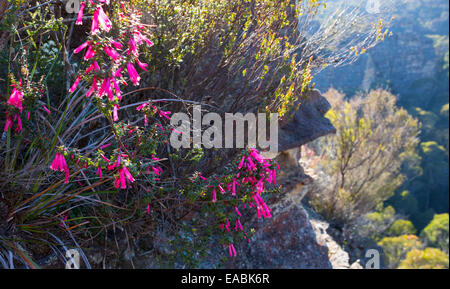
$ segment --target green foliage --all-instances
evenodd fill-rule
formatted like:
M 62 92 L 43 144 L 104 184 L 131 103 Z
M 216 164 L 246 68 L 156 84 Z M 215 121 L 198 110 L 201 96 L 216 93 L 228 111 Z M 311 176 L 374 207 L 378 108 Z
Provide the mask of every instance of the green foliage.
M 382 247 L 384 255 L 384 261 L 386 266 L 393 269 L 397 268 L 401 261 L 406 257 L 407 253 L 414 249 L 420 249 L 422 246 L 422 244 L 416 235 L 403 235 L 396 237 L 387 237 L 383 239 L 377 244 Z
M 398 269 L 449 269 L 449 258 L 447 254 L 438 249 L 434 248 L 426 248 L 424 251 L 415 249 L 408 253 L 406 259 L 401 262 Z
M 154 24 L 155 44 L 148 58 L 152 72 L 156 72 L 151 81 L 159 80 L 156 75 L 167 75 L 159 85 L 178 94 L 182 93 L 185 98 L 201 100 L 202 95 L 212 97 L 215 103 L 229 107 L 248 107 L 250 103 L 258 109 L 286 114 L 292 107 L 294 102 L 300 99 L 310 82 L 309 75 L 304 76 L 304 69 L 308 63 L 308 58 L 300 54 L 302 40 L 297 33 L 297 14 L 315 14 L 320 7 L 322 1 L 312 0 L 301 0 L 297 10 L 292 0 L 240 0 L 236 1 L 216 0 L 192 1 L 183 0 L 167 1 L 139 1 L 142 9 L 148 13 L 150 20 Z M 231 94 L 235 95 L 232 99 L 228 99 L 229 103 L 223 104 L 221 99 Z M 201 77 L 202 84 L 198 85 L 197 77 Z M 218 86 L 218 91 L 210 90 Z
M 417 199 L 408 191 L 402 191 L 400 192 L 396 192 L 395 196 L 390 199 L 388 203 L 393 205 L 397 210 L 399 212 L 404 214 L 407 212 L 412 215 L 418 214 L 419 206 Z
M 438 248 L 448 254 L 449 246 L 449 213 L 439 214 L 435 215 L 433 219 L 423 230 L 420 235 L 426 245 L 433 247 Z
M 385 238 L 385 233 L 391 226 L 396 219 L 396 214 L 395 210 L 392 206 L 388 206 L 381 210 L 370 213 L 365 216 L 364 217 L 365 222 L 359 226 L 358 225 L 357 234 L 353 234 L 353 238 L 358 237 L 365 237 L 371 240 L 376 241 L 380 241 L 384 236 Z
M 421 145 L 422 150 L 424 154 L 429 155 L 430 155 L 434 153 L 446 152 L 446 150 L 445 148 L 434 141 L 431 141 L 427 142 L 422 142 Z
M 417 115 L 420 120 L 422 124 L 423 129 L 430 130 L 432 130 L 434 126 L 435 126 L 439 119 L 439 117 L 435 114 L 433 112 L 424 110 L 420 108 L 416 108 Z
M 417 231 L 411 221 L 407 220 L 396 220 L 388 230 L 387 233 L 390 236 L 411 235 L 415 235 Z

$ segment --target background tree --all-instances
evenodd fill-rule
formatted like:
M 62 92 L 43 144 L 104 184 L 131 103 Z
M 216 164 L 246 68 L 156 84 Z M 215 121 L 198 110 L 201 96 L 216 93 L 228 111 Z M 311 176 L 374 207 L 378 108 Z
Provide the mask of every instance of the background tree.
M 449 251 L 449 214 L 436 214 L 433 219 L 422 231 L 420 235 L 426 245 L 432 247 L 438 248 L 444 252 L 448 255 Z
M 411 250 L 416 249 L 421 249 L 423 245 L 420 241 L 417 236 L 413 235 L 403 235 L 396 237 L 387 237 L 382 239 L 378 244 L 382 248 L 383 252 L 384 259 L 384 263 L 386 267 L 393 269 L 397 268 L 401 262 Z
M 388 230 L 387 234 L 391 236 L 410 235 L 415 235 L 417 231 L 411 221 L 407 220 L 396 220 Z
M 343 226 L 372 211 L 379 205 L 392 196 L 405 179 L 405 175 L 401 173 L 401 167 L 408 167 L 412 173 L 419 173 L 417 166 L 419 158 L 416 151 L 420 129 L 419 122 L 404 110 L 396 106 L 395 96 L 386 91 L 380 90 L 371 91 L 366 95 L 360 95 L 346 101 L 343 95 L 335 90 L 331 90 L 325 94 L 332 104 L 333 109 L 326 114 L 337 130 L 337 134 L 318 141 L 313 145 L 321 159 L 313 171 L 321 171 L 329 177 L 315 184 L 309 194 L 314 207 L 328 219 Z
M 427 248 L 423 250 L 414 249 L 408 253 L 406 259 L 401 262 L 398 269 L 449 269 L 449 261 L 448 257 L 445 253 L 438 249 L 434 248 Z

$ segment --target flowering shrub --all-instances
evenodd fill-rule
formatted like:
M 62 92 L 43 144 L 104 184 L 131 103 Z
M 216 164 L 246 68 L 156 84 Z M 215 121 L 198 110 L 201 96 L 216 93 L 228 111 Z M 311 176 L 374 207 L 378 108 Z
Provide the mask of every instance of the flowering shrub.
M 272 193 L 278 192 L 276 181 L 277 166 L 272 160 L 264 159 L 256 149 L 237 150 L 225 155 L 219 151 L 198 149 L 174 150 L 169 144 L 169 135 L 179 132 L 170 126 L 171 112 L 190 109 L 190 105 L 203 104 L 203 108 L 225 112 L 277 112 L 286 116 L 312 86 L 312 73 L 325 62 L 334 64 L 337 58 L 318 58 L 313 41 L 306 44 L 297 20 L 300 15 L 308 15 L 307 25 L 322 5 L 322 1 L 300 1 L 297 7 L 294 0 L 207 0 L 203 1 L 169 0 L 158 1 L 138 0 L 127 1 L 87 0 L 80 2 L 80 11 L 70 16 L 59 6 L 50 1 L 40 4 L 34 1 L 8 1 L 9 14 L 0 14 L 0 25 L 7 34 L 5 44 L 0 34 L 1 57 L 0 86 L 6 81 L 6 93 L 1 90 L 4 127 L 0 155 L 0 262 L 4 267 L 6 256 L 15 253 L 15 259 L 25 267 L 39 267 L 50 254 L 65 259 L 57 247 L 76 247 L 82 254 L 84 266 L 91 268 L 90 260 L 83 252 L 99 248 L 105 262 L 99 266 L 122 266 L 124 251 L 138 249 L 160 261 L 158 266 L 198 267 L 201 259 L 213 251 L 212 246 L 223 245 L 222 255 L 232 257 L 238 256 L 237 243 L 250 241 L 252 230 L 249 224 L 252 217 L 271 218 L 273 213 L 268 205 Z
M 31 116 L 30 112 L 33 110 L 36 110 L 36 106 L 38 105 L 37 101 L 41 96 L 43 92 L 43 87 L 42 83 L 34 83 L 29 80 L 28 79 L 23 87 L 21 78 L 18 82 L 11 75 L 12 81 L 11 87 L 13 88 L 11 94 L 7 100 L 6 121 L 4 129 L 5 133 L 10 129 L 12 129 L 14 124 L 17 124 L 15 131 L 17 132 L 21 132 L 23 128 L 22 119 L 29 121 Z M 41 105 L 41 109 L 49 114 L 51 113 L 45 105 Z
M 44 216 L 63 230 L 82 238 L 86 233 L 94 235 L 97 226 L 108 226 L 104 219 L 111 218 L 112 224 L 118 222 L 123 212 L 135 211 L 127 215 L 125 224 L 142 220 L 151 224 L 159 218 L 157 214 L 163 214 L 157 206 L 163 201 L 174 201 L 179 186 L 170 180 L 174 173 L 165 171 L 173 155 L 166 158 L 158 155 L 170 153 L 168 146 L 169 137 L 172 132 L 179 133 L 168 125 L 171 113 L 161 107 L 169 105 L 170 100 L 148 100 L 122 106 L 127 94 L 122 91 L 128 86 L 139 86 L 141 79 L 139 70 L 147 72 L 148 65 L 140 60 L 142 46 L 153 47 L 148 25 L 141 23 L 141 13 L 122 1 L 114 18 L 106 12 L 106 6 L 113 4 L 106 0 L 81 2 L 75 24 L 81 26 L 86 24 L 85 15 L 92 15 L 89 33 L 86 40 L 73 50 L 73 54 L 82 56 L 78 71 L 69 89 L 70 95 L 87 105 L 91 104 L 107 122 L 111 135 L 98 142 L 88 150 L 74 147 L 57 134 L 45 159 L 50 161 L 47 167 L 57 173 L 54 184 L 24 200 L 16 207 L 16 211 L 24 210 L 29 221 L 36 221 Z M 183 190 L 191 190 L 186 196 L 170 204 L 168 209 L 172 210 L 171 205 L 180 213 L 179 205 L 188 207 L 201 205 L 193 212 L 208 219 L 197 228 L 213 227 L 211 232 L 221 235 L 221 242 L 231 258 L 238 254 L 233 244 L 242 240 L 250 241 L 251 234 L 245 227 L 242 215 L 253 210 L 259 218 L 270 218 L 272 213 L 263 196 L 267 185 L 275 189 L 277 165 L 273 161 L 263 158 L 255 148 L 243 152 L 236 162 L 207 178 L 197 171 L 182 177 L 178 182 L 190 181 L 191 185 L 183 185 Z M 57 108 L 43 104 L 39 99 L 44 96 L 47 89 L 41 80 L 37 85 L 28 79 L 23 83 L 11 76 L 12 90 L 7 101 L 5 132 L 9 132 L 16 125 L 16 136 L 20 138 L 23 133 L 22 119 L 30 120 L 30 110 L 34 112 L 48 124 Z M 116 194 L 125 190 L 129 196 L 128 203 L 98 197 L 101 190 L 113 194 L 109 187 L 114 187 Z M 136 113 L 141 115 L 133 124 L 118 117 L 124 108 L 134 108 Z M 97 195 L 95 204 L 92 208 L 92 200 L 85 202 L 87 190 Z M 60 132 L 62 122 L 70 111 L 66 108 L 60 120 L 60 127 L 52 130 Z M 31 259 L 26 258 L 23 264 L 37 266 Z M 172 224 L 176 233 L 177 221 L 173 219 Z M 30 122 L 29 127 L 31 132 L 36 124 Z M 99 213 L 98 203 L 105 206 Z M 55 235 L 47 228 L 52 237 L 61 240 Z M 38 191 L 43 184 L 35 184 Z M 46 112 L 47 116 L 42 115 L 40 110 Z
M 241 210 L 256 210 L 258 218 L 272 218 L 271 210 L 262 198 L 262 193 L 265 192 L 265 184 L 271 184 L 276 185 L 276 170 L 279 169 L 278 165 L 272 161 L 264 158 L 254 149 L 250 149 L 243 153 L 240 162 L 233 165 L 225 176 L 216 178 L 207 185 L 211 194 L 212 205 L 212 209 L 217 217 L 221 220 L 220 228 L 224 233 L 228 235 L 224 240 L 229 242 L 228 245 L 230 257 L 236 256 L 236 251 L 233 244 L 233 240 L 245 239 L 250 242 L 248 235 L 241 222 L 240 218 L 242 217 Z M 204 181 L 208 180 L 200 175 L 198 176 Z M 215 206 L 219 201 L 221 205 Z M 234 206 L 234 210 L 229 208 Z

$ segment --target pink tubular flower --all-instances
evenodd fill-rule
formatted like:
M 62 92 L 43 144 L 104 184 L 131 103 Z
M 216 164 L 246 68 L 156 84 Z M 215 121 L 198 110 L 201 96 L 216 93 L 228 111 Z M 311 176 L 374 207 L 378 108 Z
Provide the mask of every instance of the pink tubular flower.
M 64 155 L 58 152 L 56 155 L 54 160 L 50 168 L 51 169 L 55 171 L 64 171 L 65 173 L 65 181 L 66 185 L 68 183 L 69 175 L 69 169 L 65 160 Z
M 127 66 L 127 70 L 131 80 L 136 87 L 139 83 L 140 79 L 140 77 L 137 72 L 135 68 L 132 63 L 128 63 Z
M 238 167 L 238 169 L 241 169 L 243 167 L 245 158 L 245 154 L 242 158 Z
M 123 46 L 120 42 L 114 41 L 111 42 L 111 43 L 116 49 L 120 50 L 124 47 Z
M 230 258 L 232 258 L 232 257 L 237 255 L 236 252 L 235 247 L 234 249 L 233 243 L 230 243 L 229 246 L 229 250 Z
M 143 103 L 145 104 L 140 104 L 142 105 L 138 106 L 136 110 L 140 111 L 147 106 L 148 106 L 148 103 Z
M 166 111 L 158 110 L 158 112 L 160 116 L 165 118 L 169 120 L 170 120 L 170 117 L 167 116 L 172 113 L 170 111 Z
M 163 170 L 159 167 L 157 167 L 151 166 L 152 169 L 155 174 L 159 176 L 162 171 L 163 173 Z
M 218 187 L 222 195 L 223 193 L 224 195 L 225 191 L 221 186 L 219 183 Z
M 116 185 L 115 183 L 116 188 L 126 189 L 127 187 L 126 182 L 127 184 L 127 181 L 132 183 L 133 182 L 135 181 L 133 177 L 126 167 L 123 167 L 119 169 L 119 177 L 120 178 L 116 179 Z
M 266 160 L 258 153 L 258 151 L 254 149 L 251 149 L 251 151 L 250 155 L 256 160 L 260 163 L 262 163 Z
M 99 178 L 102 178 L 102 170 L 100 166 L 98 166 L 96 174 Z
M 105 93 L 107 95 L 109 100 L 112 101 L 114 97 L 112 91 L 111 87 L 110 78 L 105 78 L 98 92 L 98 96 L 102 98 Z
M 119 120 L 118 116 L 118 112 L 119 106 L 116 104 L 114 104 L 113 113 L 113 119 L 114 121 L 118 121 Z
M 113 144 L 110 143 L 108 143 L 100 147 L 101 151 L 102 150 L 106 148 L 107 148 Z
M 120 169 L 119 172 L 119 179 L 120 187 L 121 189 L 125 189 L 127 188 L 126 184 L 125 175 L 123 169 Z M 118 189 L 118 184 L 116 181 L 116 186 Z
M 13 121 L 9 115 L 8 111 L 6 111 L 6 121 L 4 129 L 5 132 L 7 132 L 9 128 L 12 128 L 13 122 Z
M 212 194 L 212 202 L 217 202 L 217 194 L 215 189 L 213 189 Z
M 122 77 L 121 71 L 122 73 L 123 68 L 119 68 L 116 72 L 114 72 L 113 76 L 116 78 Z
M 138 51 L 136 42 L 133 36 L 131 36 L 129 42 L 128 41 L 129 47 L 128 55 L 132 54 L 136 56 L 138 56 L 139 52 Z
M 100 158 L 101 156 L 102 158 L 103 159 L 108 163 L 111 161 L 104 156 L 105 155 L 100 154 Z
M 69 91 L 72 93 L 75 91 L 82 79 L 82 76 L 80 75 L 78 75 L 74 83 L 70 89 Z
M 22 131 L 23 127 L 22 126 L 22 121 L 20 116 L 19 115 L 15 115 L 15 120 L 17 117 L 18 125 L 16 129 L 16 132 L 18 132 Z
M 86 70 L 86 74 L 87 74 L 92 71 L 99 71 L 100 69 L 99 65 L 98 65 L 97 61 L 94 60 L 90 67 Z
M 118 99 L 121 100 L 122 98 L 121 91 L 117 82 L 115 78 L 112 78 L 113 83 L 115 92 Z
M 22 114 L 23 108 L 23 104 L 22 106 L 23 98 L 23 93 L 22 91 L 17 89 L 15 85 L 11 85 L 13 86 L 13 90 L 7 102 L 9 106 L 10 105 L 13 106 L 19 109 Z M 21 84 L 21 80 L 19 83 L 19 87 Z
M 99 11 L 97 8 L 94 13 L 92 22 L 91 27 L 91 34 L 96 34 L 98 32 L 99 28 Z
M 98 19 L 98 23 L 99 23 L 101 28 L 105 31 L 108 32 L 111 30 L 112 24 L 108 17 L 105 13 L 102 7 L 98 7 L 96 11 L 98 11 L 98 15 L 97 13 Z
M 240 212 L 237 207 L 238 206 L 235 206 L 235 210 L 238 216 L 241 217 L 242 216 Z
M 86 3 L 85 2 L 81 2 L 80 5 L 80 9 L 78 13 L 77 19 L 75 24 L 78 25 L 82 25 L 83 23 L 82 24 L 83 12 L 85 11 L 83 11 L 86 5 Z
M 257 205 L 256 205 L 258 212 L 258 218 L 261 218 L 261 212 L 264 218 L 271 218 L 271 211 L 265 203 L 264 201 L 259 194 L 255 194 L 254 196 L 253 194 L 253 199 L 254 199 Z
M 42 108 L 50 115 L 51 115 L 51 111 L 44 105 L 42 105 Z
M 141 34 L 140 33 L 140 38 L 149 46 L 147 47 L 152 47 L 153 45 L 153 43 L 145 36 Z
M 119 61 L 121 56 L 120 55 L 117 51 L 112 48 L 108 46 L 105 46 L 104 48 L 104 52 L 109 56 L 116 62 L 118 62 Z
M 239 219 L 236 219 L 235 230 L 238 231 L 237 229 L 239 228 L 242 232 L 243 230 L 243 228 L 241 223 Z
M 148 64 L 140 62 L 141 61 L 137 60 L 137 63 L 139 67 L 145 71 L 147 71 Z
M 251 170 L 255 170 L 257 169 L 255 165 L 250 157 L 247 157 L 248 163 L 250 167 Z
M 125 166 L 123 169 L 123 170 L 128 181 L 132 183 L 136 181 L 135 180 L 129 171 Z
M 85 42 L 75 49 L 74 52 L 76 54 L 80 52 L 89 45 L 89 42 L 87 41 Z
M 148 119 L 147 115 L 144 115 L 144 126 L 147 127 L 148 125 Z
M 106 94 L 107 92 L 108 98 L 111 101 L 113 101 L 114 97 L 113 91 L 111 85 L 111 80 L 112 79 L 108 78 L 106 83 L 105 90 Z
M 275 186 L 276 182 L 276 170 L 274 169 L 275 170 L 271 170 L 270 173 L 271 181 L 272 179 L 272 184 L 274 184 Z
M 91 45 L 89 45 L 85 55 L 84 58 L 84 60 L 87 60 L 94 57 L 96 53 L 93 49 Z
M 96 76 L 94 75 L 93 79 L 93 83 L 91 88 L 86 95 L 86 97 L 90 97 L 93 93 L 98 91 L 97 82 Z
M 237 179 L 233 179 L 232 186 L 232 195 L 235 196 L 236 194 L 236 185 L 240 186 L 239 185 L 239 183 L 235 180 Z

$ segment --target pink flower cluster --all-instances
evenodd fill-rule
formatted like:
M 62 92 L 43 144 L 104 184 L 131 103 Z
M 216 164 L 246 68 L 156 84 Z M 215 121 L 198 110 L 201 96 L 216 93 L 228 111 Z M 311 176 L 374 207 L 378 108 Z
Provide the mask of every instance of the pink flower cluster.
M 13 87 L 13 88 L 12 92 L 7 102 L 7 104 L 16 108 L 22 113 L 23 111 L 23 104 L 24 94 L 21 88 L 22 84 L 22 81 L 20 80 L 17 88 L 15 84 L 10 85 Z M 12 117 L 8 111 L 6 111 L 6 122 L 4 130 L 6 132 L 10 128 L 12 128 L 14 122 L 17 120 L 17 126 L 16 131 L 19 132 L 23 129 L 22 124 L 22 120 L 20 114 L 14 114 Z M 27 113 L 27 117 L 29 118 L 29 113 Z
M 6 121 L 4 129 L 5 132 L 12 128 L 15 121 L 17 121 L 17 125 L 16 132 L 21 132 L 23 128 L 22 121 L 22 116 L 21 116 L 24 112 L 24 92 L 22 88 L 22 80 L 20 79 L 18 84 L 12 84 L 13 89 L 11 94 L 8 99 L 7 103 L 10 107 L 15 108 L 11 111 L 6 111 Z M 26 111 L 26 119 L 29 120 L 30 118 L 30 111 Z M 42 108 L 49 114 L 52 114 L 43 104 Z M 16 113 L 18 109 L 19 113 Z
M 250 195 L 253 201 L 248 201 L 243 204 L 243 209 L 250 208 L 256 208 L 257 212 L 258 218 L 271 218 L 272 211 L 266 204 L 261 195 L 265 190 L 265 184 L 276 184 L 276 170 L 279 169 L 278 165 L 274 165 L 271 161 L 262 157 L 256 149 L 249 149 L 248 153 L 244 154 L 237 168 L 238 172 L 231 182 L 225 185 L 222 183 L 212 188 L 212 202 L 214 203 L 218 201 L 218 191 L 222 196 L 229 192 L 234 196 L 238 196 L 238 187 L 248 186 L 250 189 Z M 233 230 L 237 232 L 244 231 L 240 218 L 242 215 L 237 205 L 234 210 L 237 216 L 234 220 L 234 228 L 231 227 L 230 220 L 227 218 L 224 222 L 220 224 L 220 229 L 226 230 L 229 234 Z M 229 246 L 230 257 L 236 256 L 236 250 L 231 242 Z M 250 241 L 245 231 L 244 233 L 245 238 Z
M 169 111 L 164 111 L 154 105 L 152 105 L 148 103 L 145 103 L 139 106 L 138 106 L 136 110 L 141 111 L 145 108 L 149 106 L 154 110 L 152 111 L 156 114 L 157 112 L 158 114 L 161 118 L 166 118 L 164 119 L 170 120 L 169 114 L 170 116 L 171 112 Z M 144 115 L 144 126 L 148 126 L 148 119 L 147 115 Z M 164 128 L 159 124 L 158 123 L 159 128 L 164 131 Z
M 109 40 L 105 42 L 105 37 L 100 38 L 99 34 L 101 31 L 108 32 L 112 29 L 112 23 L 103 9 L 102 5 L 105 4 L 109 5 L 109 0 L 98 1 L 104 3 L 95 5 L 94 1 L 90 0 L 89 3 L 95 8 L 91 27 L 91 35 L 89 39 L 74 50 L 75 55 L 86 49 L 84 60 L 92 62 L 84 72 L 85 77 L 92 73 L 92 84 L 90 89 L 85 96 L 89 97 L 94 96 L 101 98 L 106 95 L 108 101 L 114 102 L 113 109 L 113 121 L 119 121 L 118 112 L 120 106 L 116 103 L 122 99 L 122 94 L 120 85 L 128 85 L 124 78 L 122 72 L 126 70 L 129 78 L 134 86 L 138 86 L 141 79 L 134 65 L 135 62 L 142 70 L 147 71 L 148 64 L 139 61 L 139 45 L 145 43 L 150 47 L 154 45 L 145 34 L 144 29 L 145 27 L 135 21 L 129 21 L 134 15 L 130 15 L 123 4 L 121 2 L 124 13 L 119 13 L 119 17 L 131 25 L 116 39 Z M 84 11 L 87 6 L 87 2 L 81 2 L 76 24 L 81 25 Z M 84 77 L 83 74 L 79 74 L 70 89 L 71 94 L 75 91 Z M 101 70 L 99 63 L 107 63 L 109 60 L 113 63 L 104 67 L 113 67 L 113 71 Z M 128 49 L 124 51 L 125 44 L 128 44 Z M 103 56 L 102 51 L 106 57 Z
M 113 24 L 104 9 L 104 5 L 110 5 L 110 0 L 88 0 L 80 3 L 80 8 L 75 25 L 82 25 L 86 8 L 91 7 L 93 14 L 89 39 L 75 49 L 73 53 L 77 54 L 85 50 L 84 59 L 88 64 L 86 69 L 78 75 L 69 91 L 73 94 L 83 80 L 91 82 L 90 90 L 85 94 L 88 98 L 92 96 L 102 99 L 106 96 L 106 102 L 110 104 L 112 109 L 112 121 L 119 121 L 118 112 L 120 108 L 118 104 L 122 99 L 121 85 L 129 86 L 122 73 L 126 71 L 130 80 L 135 86 L 139 85 L 140 77 L 134 65 L 135 63 L 146 72 L 148 65 L 139 61 L 139 46 L 144 43 L 151 48 L 153 44 L 145 34 L 144 26 L 137 21 L 139 13 L 128 13 L 125 5 L 121 2 L 123 13 L 119 13 L 120 20 L 127 25 L 121 35 L 115 39 L 110 38 L 105 35 L 99 35 L 103 32 L 107 33 L 111 31 Z M 116 162 L 112 164 L 105 156 L 99 155 L 106 163 L 106 167 L 109 171 L 117 170 L 117 176 L 114 183 L 116 188 L 126 189 L 135 179 L 125 164 L 121 162 L 121 158 L 127 158 L 127 155 L 119 153 Z M 68 182 L 68 168 L 63 156 L 58 153 L 51 167 L 54 171 L 63 168 L 66 172 L 66 182 Z M 99 178 L 103 177 L 102 167 L 99 161 L 96 167 L 96 174 Z M 162 172 L 161 168 L 152 166 L 153 171 L 157 176 Z M 170 113 L 158 110 L 160 116 L 167 118 Z M 145 122 L 147 126 L 148 121 L 146 116 Z M 129 134 L 135 131 L 130 129 Z
M 65 173 L 65 183 L 68 183 L 69 181 L 69 168 L 67 164 L 64 156 L 62 153 L 58 152 L 53 162 L 50 167 L 52 170 L 57 171 L 64 171 Z

